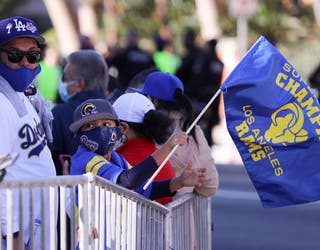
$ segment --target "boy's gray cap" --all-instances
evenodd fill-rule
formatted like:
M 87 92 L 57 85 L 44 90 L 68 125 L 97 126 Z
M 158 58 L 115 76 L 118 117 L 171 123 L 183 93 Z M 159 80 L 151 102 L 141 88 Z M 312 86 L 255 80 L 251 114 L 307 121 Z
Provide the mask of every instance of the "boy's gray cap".
M 72 132 L 77 133 L 80 128 L 87 123 L 93 121 L 103 119 L 111 119 L 116 121 L 118 126 L 119 125 L 119 121 L 115 111 L 111 104 L 105 99 L 88 99 L 79 105 L 75 110 L 73 114 L 73 122 L 69 127 L 69 128 Z

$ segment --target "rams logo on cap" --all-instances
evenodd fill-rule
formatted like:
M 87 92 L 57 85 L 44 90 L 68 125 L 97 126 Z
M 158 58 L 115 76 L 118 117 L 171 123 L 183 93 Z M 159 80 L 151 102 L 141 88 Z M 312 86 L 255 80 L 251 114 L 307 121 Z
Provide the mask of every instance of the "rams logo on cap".
M 92 114 L 97 113 L 96 106 L 94 104 L 90 103 L 89 103 L 85 105 L 84 105 L 82 109 L 82 115 L 84 116 Z

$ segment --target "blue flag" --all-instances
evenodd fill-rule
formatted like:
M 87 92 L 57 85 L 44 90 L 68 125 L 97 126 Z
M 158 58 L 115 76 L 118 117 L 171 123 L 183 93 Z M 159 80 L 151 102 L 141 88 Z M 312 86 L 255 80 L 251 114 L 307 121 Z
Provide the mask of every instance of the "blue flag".
M 300 75 L 279 51 L 262 36 L 252 47 L 232 72 L 221 87 L 223 93 L 228 130 L 240 154 L 248 174 L 258 193 L 264 207 L 278 207 L 320 200 L 320 109 L 318 101 Z

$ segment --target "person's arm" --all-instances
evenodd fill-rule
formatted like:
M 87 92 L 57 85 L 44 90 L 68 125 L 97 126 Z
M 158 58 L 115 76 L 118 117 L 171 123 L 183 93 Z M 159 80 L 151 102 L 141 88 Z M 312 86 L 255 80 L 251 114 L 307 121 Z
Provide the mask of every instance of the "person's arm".
M 175 192 L 171 192 L 170 187 L 170 183 L 172 180 L 173 179 L 169 179 L 167 180 L 157 181 L 153 181 L 152 184 L 152 188 L 150 194 L 150 199 L 153 200 L 161 198 L 175 195 Z
M 159 166 L 161 165 L 161 164 L 171 151 L 176 145 L 180 145 L 181 146 L 185 144 L 187 140 L 188 136 L 185 132 L 181 131 L 175 131 L 164 144 L 157 150 L 153 153 L 151 155 Z
M 158 167 L 158 166 L 153 157 L 150 156 L 146 158 L 146 159 L 139 163 L 134 167 L 128 170 L 123 171 L 119 176 L 117 180 L 117 184 L 118 184 L 129 189 L 135 189 L 141 185 L 146 181 L 146 179 L 150 177 Z

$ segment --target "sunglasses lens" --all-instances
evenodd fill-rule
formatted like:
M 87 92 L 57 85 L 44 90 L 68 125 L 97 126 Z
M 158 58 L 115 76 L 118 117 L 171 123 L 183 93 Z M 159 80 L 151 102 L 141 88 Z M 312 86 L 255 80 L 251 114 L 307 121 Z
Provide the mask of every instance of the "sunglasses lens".
M 7 51 L 8 59 L 9 61 L 13 63 L 17 63 L 21 61 L 24 55 L 23 52 L 16 50 L 10 50 L 12 51 Z
M 40 52 L 38 51 L 28 51 L 30 52 L 25 52 L 25 55 L 29 63 L 36 63 L 40 61 Z
M 6 52 L 8 56 L 8 60 L 13 63 L 17 63 L 21 61 L 25 55 L 29 63 L 38 63 L 40 60 L 41 55 L 40 51 L 29 51 L 25 52 L 18 50 L 8 50 L 4 52 Z

